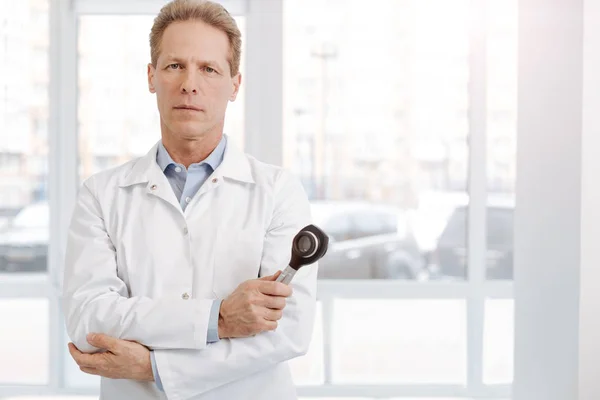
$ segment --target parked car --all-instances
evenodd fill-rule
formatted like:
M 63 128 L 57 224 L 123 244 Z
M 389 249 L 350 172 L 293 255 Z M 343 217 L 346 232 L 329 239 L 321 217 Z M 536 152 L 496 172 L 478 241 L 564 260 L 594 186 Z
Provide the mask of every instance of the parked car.
M 467 204 L 468 198 L 468 193 L 461 191 L 430 191 L 420 194 L 417 208 L 410 212 L 411 220 L 415 237 L 425 260 L 428 261 L 437 244 L 438 239 L 446 226 L 451 215 L 457 206 Z
M 467 192 L 437 191 L 428 191 L 419 195 L 418 204 L 417 208 L 411 211 L 412 224 L 415 236 L 420 249 L 424 254 L 428 254 L 434 250 L 438 240 L 447 223 L 450 216 L 457 206 L 466 204 L 469 198 Z
M 511 280 L 513 276 L 513 241 L 514 219 L 514 200 L 510 197 L 491 197 L 488 202 L 486 216 L 486 235 L 487 245 L 485 273 L 487 280 Z M 428 269 L 432 277 L 466 279 L 468 275 L 467 255 L 468 225 L 468 205 L 464 204 L 456 207 L 438 240 L 437 245 L 429 261 Z
M 314 223 L 325 231 L 330 238 L 329 250 L 319 263 L 319 278 L 326 279 L 416 279 L 424 272 L 424 264 L 405 214 L 396 208 L 358 202 L 321 201 L 312 203 L 311 207 Z
M 7 224 L 0 233 L 0 271 L 19 272 L 45 271 L 47 267 L 47 253 L 49 234 L 49 210 L 47 202 L 40 202 L 26 206 L 11 220 Z

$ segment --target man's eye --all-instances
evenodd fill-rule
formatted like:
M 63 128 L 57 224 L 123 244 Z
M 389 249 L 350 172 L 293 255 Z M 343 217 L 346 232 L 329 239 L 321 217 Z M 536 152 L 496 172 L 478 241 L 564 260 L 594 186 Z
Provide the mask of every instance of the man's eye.
M 182 66 L 181 65 L 177 63 L 173 63 L 168 66 L 169 69 L 178 69 Z
M 205 71 L 212 74 L 213 73 L 217 72 L 216 71 L 214 68 L 207 66 L 206 68 L 205 66 Z

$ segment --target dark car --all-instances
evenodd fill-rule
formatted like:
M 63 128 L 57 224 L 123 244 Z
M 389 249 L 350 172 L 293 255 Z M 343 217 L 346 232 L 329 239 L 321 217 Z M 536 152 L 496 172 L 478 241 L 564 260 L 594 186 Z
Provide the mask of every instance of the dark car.
M 418 247 L 404 214 L 396 208 L 365 203 L 324 201 L 311 203 L 314 223 L 323 229 L 330 238 L 329 251 L 319 263 L 319 279 L 416 279 L 423 273 L 424 267 Z
M 47 267 L 47 254 L 49 234 L 49 211 L 47 202 L 39 202 L 24 207 L 0 232 L 0 272 L 4 271 L 13 272 L 26 272 L 45 271 Z
M 486 208 L 486 238 L 487 242 L 486 265 L 486 280 L 511 280 L 513 276 L 513 240 L 514 218 L 514 199 L 508 198 L 491 198 Z M 468 227 L 468 205 L 460 205 L 455 208 L 438 240 L 437 245 L 429 261 L 428 268 L 432 277 L 464 279 L 468 277 L 467 253 Z

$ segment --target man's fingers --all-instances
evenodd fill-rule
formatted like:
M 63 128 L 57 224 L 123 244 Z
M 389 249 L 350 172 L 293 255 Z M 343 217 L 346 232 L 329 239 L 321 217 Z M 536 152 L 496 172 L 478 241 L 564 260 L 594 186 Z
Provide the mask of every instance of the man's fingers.
M 82 354 L 72 342 L 69 342 L 68 344 L 68 348 L 71 355 L 73 356 L 75 354 Z
M 98 369 L 89 367 L 80 366 L 80 370 L 88 374 L 95 375 L 100 375 L 100 373 Z
M 76 362 L 79 365 L 81 365 L 81 355 L 84 354 L 80 352 L 73 343 L 69 342 L 68 344 L 68 348 L 69 352 L 72 357 Z
M 290 286 L 279 282 L 260 282 L 258 288 L 261 293 L 273 296 L 289 297 L 292 293 L 292 290 Z
M 265 317 L 264 315 L 265 320 L 270 321 L 277 321 L 282 318 L 282 314 L 283 314 L 282 310 L 277 310 L 265 309 Z
M 275 281 L 281 273 L 281 271 L 280 270 L 275 273 L 275 274 L 267 276 L 262 277 L 257 280 L 266 281 Z
M 262 295 L 257 305 L 259 305 L 270 309 L 277 310 L 281 310 L 285 308 L 286 304 L 286 298 L 277 296 L 266 295 Z
M 278 325 L 277 321 L 271 321 L 265 320 L 265 331 L 271 331 L 276 330 L 276 329 Z
M 118 339 L 112 337 L 104 334 L 94 333 L 89 333 L 86 338 L 89 344 L 95 347 L 108 350 L 115 353 L 118 347 Z
M 83 353 L 77 349 L 77 348 L 73 343 L 69 343 L 68 346 L 69 351 L 72 357 L 76 362 L 80 366 L 89 367 L 93 367 L 97 365 L 99 360 L 96 358 L 97 354 L 89 354 Z

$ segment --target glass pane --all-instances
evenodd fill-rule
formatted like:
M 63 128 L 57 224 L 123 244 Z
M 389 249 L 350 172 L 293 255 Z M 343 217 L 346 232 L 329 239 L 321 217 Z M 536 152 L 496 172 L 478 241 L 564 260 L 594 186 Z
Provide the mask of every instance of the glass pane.
M 49 308 L 47 299 L 1 299 L 0 304 L 0 321 L 2 321 L 0 332 L 0 384 L 30 384 L 41 385 L 48 384 L 49 376 Z
M 334 383 L 347 384 L 416 384 L 425 383 L 448 384 L 466 384 L 467 365 L 466 354 L 466 304 L 464 300 L 336 300 L 333 319 L 333 356 L 332 373 Z
M 160 119 L 154 95 L 148 91 L 147 66 L 150 61 L 149 35 L 154 16 L 137 16 L 95 15 L 80 17 L 78 44 L 79 60 L 78 97 L 80 176 L 81 181 L 99 171 L 119 165 L 135 157 L 144 155 L 160 138 Z M 244 90 L 242 85 L 237 101 L 229 104 L 224 130 L 238 146 L 243 146 L 244 110 Z M 235 17 L 244 38 L 244 17 Z M 240 70 L 244 73 L 243 56 Z
M 49 26 L 49 0 L 10 1 L 2 0 L 0 4 L 0 273 L 28 272 L 43 272 L 47 269 L 48 217 L 47 195 L 48 147 L 47 142 L 48 138 Z
M 316 385 L 324 383 L 324 359 L 323 336 L 323 324 L 322 303 L 318 301 L 315 319 L 315 325 L 313 331 L 312 340 L 307 354 L 301 357 L 291 360 L 289 363 L 294 381 L 295 385 Z
M 487 28 L 488 39 L 487 46 L 487 157 L 488 205 L 487 266 L 486 275 L 488 279 L 513 280 L 513 220 L 516 171 L 517 111 L 517 0 L 487 0 L 488 23 Z
M 484 344 L 484 350 L 483 379 L 485 384 L 512 384 L 513 380 L 514 325 L 514 300 L 510 299 L 487 299 L 485 307 Z
M 425 265 L 451 210 L 431 214 L 427 197 L 442 197 L 466 190 L 468 159 L 468 32 L 466 0 L 377 0 L 377 7 L 365 7 L 363 0 L 285 0 L 284 8 L 284 164 L 300 177 L 312 202 L 315 224 L 322 226 L 333 238 L 330 250 L 321 263 L 320 278 L 397 279 L 425 280 L 429 274 Z

